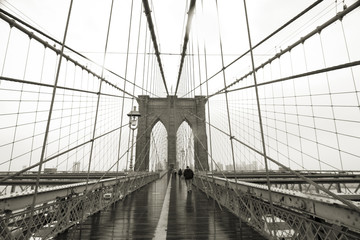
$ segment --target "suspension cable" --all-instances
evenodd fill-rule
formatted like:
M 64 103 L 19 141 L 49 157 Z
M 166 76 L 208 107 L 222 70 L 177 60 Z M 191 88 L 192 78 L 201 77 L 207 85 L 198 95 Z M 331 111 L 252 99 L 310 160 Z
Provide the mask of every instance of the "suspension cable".
M 335 118 L 335 113 L 334 109 L 335 108 L 331 107 L 332 115 L 334 126 L 336 139 L 337 147 L 340 150 L 340 144 L 338 130 L 338 124 Z M 326 67 L 327 63 L 326 62 L 324 49 L 322 39 L 321 32 L 319 32 L 319 38 L 321 49 L 323 60 L 324 67 Z M 327 71 L 325 74 L 327 85 L 328 90 L 330 98 L 330 103 L 333 107 L 333 101 L 332 95 L 330 87 L 330 83 L 328 73 Z M 343 171 L 343 164 L 341 151 L 339 151 L 338 150 L 338 154 L 340 161 L 340 163 Z M 355 88 L 356 90 L 356 85 Z
M 11 23 L 12 25 L 29 36 L 36 40 L 47 48 L 53 50 L 56 54 L 60 54 L 60 50 L 56 49 L 57 48 L 51 45 L 47 42 L 43 40 L 15 22 L 11 19 L 7 18 L 6 16 L 1 13 L 0 12 L 0 18 L 7 22 Z M 131 94 L 120 88 L 116 85 L 110 82 L 109 81 L 88 69 L 87 70 L 87 66 L 80 64 L 76 61 L 68 56 L 63 54 L 63 57 L 72 62 L 77 66 L 85 70 L 90 74 L 100 79 L 109 85 L 118 90 L 125 93 L 130 96 L 136 98 L 136 97 L 131 95 Z M 18 82 L 24 82 L 24 80 L 22 80 L 10 78 L 0 76 L 0 79 Z M 120 78 L 125 80 L 125 82 L 130 82 L 119 75 L 109 70 L 106 71 L 108 71 L 114 75 Z M 40 85 L 42 85 L 36 82 L 26 81 L 29 84 Z M 59 89 L 62 86 L 58 86 Z M 1 12 L 1 8 L 0 11 Z
M 107 32 L 106 38 L 105 45 L 102 68 L 101 75 L 101 79 L 103 78 L 104 71 L 104 67 L 107 53 L 108 42 L 110 30 L 112 16 L 113 6 L 114 0 L 112 0 L 110 10 Z M 94 146 L 94 141 L 92 141 L 91 144 L 90 149 L 90 153 L 88 163 L 88 171 L 87 169 L 88 174 L 87 176 L 86 183 L 85 192 L 87 192 L 88 185 L 92 159 Z M 97 122 L 99 110 L 100 103 L 100 99 L 101 95 L 99 94 L 97 100 L 97 102 L 95 116 L 93 127 L 93 134 L 92 138 L 94 138 L 96 133 Z M 103 79 L 100 83 L 98 92 L 100 93 L 102 90 Z M 120 132 L 121 130 L 123 128 L 120 128 Z M 125 91 L 125 86 L 124 89 Z
M 272 37 L 292 23 L 301 17 L 312 9 L 324 0 L 318 0 L 315 2 L 288 21 L 277 29 L 262 40 L 260 42 L 253 46 L 252 50 L 253 50 Z M 250 49 L 249 49 L 231 62 L 223 68 L 208 78 L 203 82 L 203 84 L 208 81 L 209 81 L 213 78 L 219 74 L 223 71 L 224 71 L 229 67 L 245 56 L 250 53 Z M 194 89 L 195 90 L 197 87 Z
M 208 125 L 209 141 L 209 149 L 207 150 L 210 157 L 210 164 L 211 174 L 212 184 L 215 186 L 214 170 L 215 172 L 214 165 L 213 152 L 212 133 L 210 125 Z M 207 55 L 206 48 L 206 44 L 204 39 L 204 59 L 205 75 L 205 79 L 208 79 Z M 215 208 L 215 203 L 217 203 L 221 210 L 223 208 L 222 207 L 217 198 L 215 194 L 214 193 L 213 202 L 213 208 Z M 208 118 L 208 122 L 211 123 L 210 101 L 207 102 Z M 207 80 L 206 82 L 206 97 L 210 96 L 209 95 L 209 85 Z M 198 44 L 198 55 L 199 63 L 198 61 L 199 67 L 199 75 L 200 73 L 200 67 L 199 46 L 199 42 Z M 202 10 L 202 14 L 204 14 L 204 12 L 203 1 L 201 1 Z M 202 95 L 202 90 L 201 85 L 200 88 L 200 95 Z M 214 213 L 214 217 L 215 217 L 217 211 L 213 211 Z M 214 228 L 216 232 L 215 224 L 214 222 Z M 200 79 L 200 86 L 202 83 L 201 82 L 201 77 Z
M 3 62 L 1 73 L 1 77 L 2 76 L 4 75 L 5 63 L 7 62 L 6 60 L 8 52 L 10 40 L 13 27 L 13 24 L 10 23 L 10 27 L 8 36 L 6 45 L 4 57 Z M 1 80 L 0 83 L 1 85 Z M 0 10 L 1 12 L 1 8 Z
M 177 80 L 176 87 L 174 95 L 176 95 L 178 90 L 179 84 L 183 66 L 184 61 L 186 54 L 187 46 L 189 39 L 189 35 L 191 27 L 192 20 L 194 12 L 196 0 L 191 0 L 188 13 L 188 17 L 187 22 L 185 34 L 183 43 L 183 47 L 181 57 L 179 70 L 178 72 L 178 76 Z
M 25 26 L 47 38 L 51 40 L 57 44 L 61 45 L 63 44 L 59 41 L 50 36 L 34 27 L 25 22 L 13 15 L 0 8 L 0 17 L 4 20 L 10 23 L 11 28 L 14 26 L 25 33 L 29 35 L 30 35 L 34 34 L 23 28 L 12 20 L 10 20 L 3 15 L 6 15 L 10 17 Z M 86 60 L 100 67 L 104 67 L 104 70 L 125 81 L 129 83 L 130 84 L 134 85 L 138 88 L 143 90 L 143 91 L 147 92 L 147 90 L 140 86 L 136 85 L 132 82 L 109 69 L 104 66 L 97 63 L 92 60 L 79 52 L 66 45 L 65 44 L 65 48 Z M 35 39 L 57 52 L 59 50 L 57 50 L 52 46 L 48 43 L 39 39 L 39 38 L 34 35 L 34 39 Z M 86 70 L 86 66 L 82 66 L 78 63 L 76 61 L 72 60 L 74 64 L 79 65 Z M 97 74 L 93 73 L 91 73 L 95 75 Z
M 347 39 L 346 37 L 344 28 L 342 18 L 340 18 L 341 27 L 345 45 L 346 49 L 347 57 L 349 62 L 351 62 L 350 54 L 348 46 Z M 353 82 L 352 83 L 356 93 L 357 91 L 358 93 L 357 89 L 357 85 L 355 81 L 355 79 L 354 72 L 352 68 L 350 68 L 352 79 Z M 360 111 L 360 99 L 359 94 L 356 94 L 356 98 L 358 107 L 358 111 Z M 346 9 L 345 5 L 344 4 L 344 9 Z M 360 2 L 359 0 L 358 2 Z
M 131 33 L 132 22 L 133 8 L 133 3 L 134 1 L 132 0 L 130 10 L 131 8 L 130 15 L 129 26 L 128 31 L 127 52 L 126 56 L 125 71 L 125 78 L 127 77 L 128 61 L 130 45 Z M 119 133 L 118 152 L 118 160 L 120 156 L 121 154 L 121 148 L 122 134 L 122 130 L 121 128 Z M 124 107 L 125 102 L 123 98 L 121 109 L 120 125 L 123 125 Z M 126 89 L 126 82 L 124 82 L 123 88 Z M 129 139 L 130 137 L 131 131 L 129 131 Z M 118 169 L 117 170 L 118 172 Z
M 316 188 L 324 192 L 335 199 L 338 200 L 357 212 L 360 212 L 360 208 L 352 203 L 352 201 L 348 200 L 343 197 L 336 194 L 332 192 L 328 189 L 322 186 L 310 179 L 302 175 L 298 172 L 288 167 L 276 160 L 267 155 L 266 159 L 272 162 L 300 178 L 309 184 L 314 186 Z M 253 152 L 265 157 L 265 156 L 262 152 L 258 150 L 246 143 L 235 137 L 233 137 L 233 139 L 253 151 Z M 195 117 L 201 121 L 205 121 L 205 120 L 194 114 L 188 110 L 187 110 L 189 114 Z M 230 135 L 222 130 L 218 128 L 215 126 L 211 125 L 212 127 L 226 135 L 230 137 Z
M 138 55 L 139 51 L 140 35 L 142 19 L 142 6 L 141 4 L 140 11 L 140 17 L 138 29 L 138 34 L 137 45 L 136 54 L 134 70 L 134 85 L 136 82 L 137 77 L 137 73 Z M 131 135 L 129 131 L 128 138 L 128 147 L 129 149 L 130 141 L 130 137 L 132 134 L 132 138 L 133 136 L 134 131 L 132 129 L 132 133 Z M 134 97 L 131 101 L 131 108 L 129 109 L 133 109 L 134 103 Z M 135 86 L 133 86 L 133 90 L 132 94 L 135 95 Z M 127 153 L 127 160 L 129 157 L 129 153 L 128 155 Z M 130 156 L 131 159 L 133 157 L 131 156 Z M 129 53 L 129 50 L 128 51 Z M 120 145 L 119 146 L 120 148 Z
M 355 2 L 355 3 L 321 25 L 294 43 L 292 44 L 282 51 L 276 54 L 265 62 L 260 65 L 253 70 L 244 75 L 222 89 L 211 95 L 208 98 L 212 97 L 226 90 L 234 85 L 249 76 L 253 74 L 261 68 L 270 63 L 284 54 L 291 51 L 292 49 L 301 44 L 306 40 L 318 33 L 320 31 L 324 29 L 336 21 L 341 19 L 346 15 L 360 6 L 360 1 Z M 359 60 L 354 62 L 345 64 L 343 65 L 351 66 L 358 65 Z M 323 69 L 321 70 L 316 71 L 319 72 L 323 72 L 328 70 Z M 291 77 L 284 78 L 287 79 L 291 79 L 295 77 L 293 76 Z M 261 82 L 258 86 L 262 85 L 262 83 Z M 334 67 L 331 67 L 327 69 L 331 69 Z M 211 78 L 207 80 L 205 81 L 207 81 L 211 79 Z M 254 48 L 250 49 L 253 50 Z M 220 72 L 223 70 L 219 71 Z
M 44 45 L 44 49 L 42 58 L 41 69 L 39 82 L 42 82 L 43 78 L 44 70 L 45 58 L 46 52 L 46 48 Z M 35 118 L 34 118 L 36 121 L 38 114 L 39 105 L 40 93 L 40 87 L 37 89 L 39 89 L 37 93 L 37 102 L 35 112 Z M 31 152 L 29 162 L 29 167 L 32 163 L 33 151 L 31 150 Z M 34 124 L 33 127 L 32 136 L 35 136 L 36 128 L 36 124 Z M 35 137 L 33 137 L 31 145 L 31 149 L 34 147 L 34 142 Z
M 163 82 L 167 95 L 169 95 L 169 94 L 165 78 L 161 60 L 157 41 L 154 29 L 154 27 L 151 16 L 151 12 L 148 1 L 147 0 L 143 0 L 144 10 L 146 17 L 147 17 L 148 25 L 151 35 L 154 49 L 155 49 L 156 56 L 159 66 Z
M 255 217 L 254 213 L 250 208 L 243 200 L 240 196 L 239 192 L 237 191 L 233 191 L 251 215 L 253 220 L 256 221 L 257 221 L 258 224 L 261 224 L 257 218 Z M 204 145 L 204 144 L 199 138 L 196 133 L 192 135 L 196 138 L 200 145 L 204 150 L 206 150 L 207 155 L 210 157 L 212 163 L 213 162 L 218 170 L 220 167 L 213 158 L 213 157 L 209 152 Z M 220 208 L 222 208 L 220 202 L 220 201 L 214 193 L 213 198 L 218 204 Z M 229 183 L 229 179 L 222 171 L 221 173 L 226 182 Z M 193 113 L 188 110 L 187 110 L 190 115 L 193 115 Z M 214 184 L 214 175 L 212 175 L 212 178 Z M 204 119 L 199 118 L 200 121 L 204 121 Z M 184 108 L 182 108 L 183 112 L 186 111 Z M 184 113 L 183 116 L 185 117 Z M 201 164 L 200 160 L 199 163 Z M 196 114 L 195 117 L 197 117 Z
M 233 139 L 231 122 L 230 113 L 229 107 L 228 96 L 227 92 L 225 92 L 225 96 L 226 106 L 227 116 L 228 128 L 230 137 L 231 153 L 233 165 L 233 170 L 235 174 L 236 172 L 236 166 L 235 159 Z M 219 40 L 221 56 L 222 67 L 224 70 L 224 60 L 223 51 L 221 34 L 220 23 L 220 19 L 217 0 L 215 0 L 216 6 L 217 15 L 218 21 L 218 26 Z M 223 79 L 224 87 L 226 87 L 226 76 L 225 71 L 222 71 L 223 75 Z M 235 177 L 235 181 L 237 184 L 237 177 Z
M 34 191 L 33 198 L 30 211 L 30 222 L 29 226 L 31 226 L 33 221 L 35 206 L 39 187 L 40 175 L 42 168 L 43 162 L 44 164 L 45 153 L 50 126 L 51 118 L 53 110 L 54 105 L 57 86 L 59 78 L 61 65 L 63 56 L 64 46 L 66 40 L 71 13 L 72 8 L 73 0 L 71 0 L 68 13 L 66 25 L 64 33 L 63 42 L 59 56 L 59 60 L 53 90 L 52 94 L 52 98 L 48 115 L 47 124 L 43 141 L 42 149 L 40 158 L 36 180 L 36 183 Z M 26 236 L 27 238 L 30 237 L 31 231 L 27 231 Z
M 211 157 L 213 155 L 212 148 L 212 139 L 211 128 L 209 124 L 208 128 L 209 136 L 210 153 Z M 207 78 L 208 71 L 207 67 L 207 63 L 206 48 L 204 43 L 204 51 L 205 73 L 205 77 Z M 208 122 L 211 123 L 211 115 L 210 108 L 210 104 L 209 100 L 207 104 L 208 112 Z M 209 92 L 208 82 L 206 82 L 206 95 L 208 98 Z M 213 175 L 214 177 L 214 169 L 212 165 L 211 166 L 212 177 Z M 212 164 L 212 160 L 211 163 Z
M 17 133 L 20 114 L 21 104 L 22 106 L 22 100 L 24 88 L 24 84 L 21 84 L 21 86 L 19 100 L 16 117 L 15 124 L 15 128 L 14 130 L 12 142 L 14 143 L 15 142 Z M 30 38 L 28 43 L 26 57 L 25 64 L 25 68 L 23 74 L 23 78 L 24 80 L 26 75 L 28 64 L 29 54 L 30 52 L 31 38 Z M 11 150 L 10 153 L 10 160 L 8 168 L 8 171 L 10 171 L 13 157 L 14 151 L 14 145 L 16 144 L 12 144 Z
M 314 109 L 311 89 L 310 85 L 310 81 L 309 77 L 306 77 L 308 89 L 310 102 L 311 114 L 312 122 L 315 129 L 316 129 L 316 125 Z M 314 131 L 315 135 L 315 141 L 317 157 L 320 171 L 321 171 L 321 166 L 320 157 L 318 140 L 317 131 Z M 305 66 L 305 70 L 306 72 L 308 71 L 308 67 L 304 43 L 306 42 L 303 42 L 301 46 L 302 46 L 303 53 Z M 341 168 L 343 169 L 342 165 Z
M 96 181 L 88 191 L 84 192 L 85 193 L 81 196 L 84 198 L 86 198 L 88 194 L 89 194 L 93 191 L 96 186 L 110 171 L 112 169 L 116 166 L 118 161 L 122 159 L 126 154 L 126 153 L 129 149 L 126 150 L 114 164 L 109 167 L 105 173 L 103 173 L 101 177 L 96 180 Z M 68 216 L 68 214 L 70 214 L 72 210 L 77 208 L 78 206 L 82 201 L 77 201 L 77 202 L 69 207 L 67 212 L 59 219 L 56 221 L 60 222 L 67 218 Z M 151 125 L 152 127 L 151 123 L 149 126 L 140 137 L 140 138 L 144 137 L 146 132 Z M 132 147 L 136 144 L 136 140 L 131 146 Z M 148 145 L 150 141 L 147 141 L 146 146 Z M 143 150 L 144 151 L 146 147 L 144 147 Z M 52 231 L 49 231 L 49 235 L 51 232 Z
M 145 33 L 144 48 L 144 53 L 143 58 L 144 56 L 143 63 L 143 68 L 142 83 L 142 95 L 144 95 L 144 89 L 143 91 L 144 87 L 145 73 L 145 68 L 146 58 L 148 58 L 147 54 L 146 56 L 147 42 L 147 34 L 148 32 L 145 28 Z

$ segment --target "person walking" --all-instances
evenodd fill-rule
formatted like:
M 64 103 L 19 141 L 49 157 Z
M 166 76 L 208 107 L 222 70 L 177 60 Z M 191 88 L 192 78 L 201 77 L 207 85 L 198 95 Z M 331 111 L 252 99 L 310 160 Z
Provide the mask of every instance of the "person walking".
M 178 175 L 180 179 L 182 175 L 182 170 L 181 167 L 178 171 Z
M 183 176 L 184 174 L 185 181 L 188 191 L 188 192 L 192 192 L 192 182 L 194 174 L 192 170 L 191 170 L 188 165 L 184 171 Z

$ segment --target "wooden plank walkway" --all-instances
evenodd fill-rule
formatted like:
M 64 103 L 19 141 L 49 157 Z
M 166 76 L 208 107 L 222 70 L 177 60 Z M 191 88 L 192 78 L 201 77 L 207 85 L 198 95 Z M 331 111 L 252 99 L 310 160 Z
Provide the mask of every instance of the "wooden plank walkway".
M 169 239 L 235 239 L 258 240 L 265 239 L 244 223 L 240 224 L 239 219 L 225 209 L 221 210 L 213 200 L 207 198 L 205 194 L 193 187 L 193 191 L 188 194 L 184 179 L 168 175 L 148 185 L 124 199 L 108 209 L 102 211 L 86 220 L 86 222 L 58 236 L 56 239 Z M 167 207 L 164 199 L 170 198 Z M 171 195 L 166 198 L 166 192 Z

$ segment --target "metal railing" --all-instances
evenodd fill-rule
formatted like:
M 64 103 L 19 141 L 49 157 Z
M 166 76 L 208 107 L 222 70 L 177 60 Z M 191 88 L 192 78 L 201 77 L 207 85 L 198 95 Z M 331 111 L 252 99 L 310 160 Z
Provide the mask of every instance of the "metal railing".
M 208 195 L 217 200 L 218 203 L 226 208 L 263 235 L 270 239 L 274 238 L 287 239 L 360 239 L 360 214 L 354 211 L 340 201 L 322 196 L 314 196 L 296 191 L 271 187 L 271 191 L 273 207 L 273 217 L 270 217 L 271 213 L 269 194 L 267 186 L 248 182 L 231 180 L 199 173 L 195 175 L 195 179 L 194 184 Z M 360 203 L 353 202 L 359 207 Z
M 29 230 L 33 237 L 49 238 L 83 221 L 89 216 L 107 207 L 113 203 L 122 199 L 132 192 L 159 178 L 159 173 L 138 173 L 124 177 L 107 179 L 97 181 L 90 181 L 86 187 L 86 183 L 78 183 L 42 189 L 39 191 L 35 208 L 31 219 L 31 213 L 30 206 L 33 195 L 33 191 L 26 192 L 0 197 L 1 220 L 0 221 L 0 235 L 5 239 L 22 239 L 29 234 Z

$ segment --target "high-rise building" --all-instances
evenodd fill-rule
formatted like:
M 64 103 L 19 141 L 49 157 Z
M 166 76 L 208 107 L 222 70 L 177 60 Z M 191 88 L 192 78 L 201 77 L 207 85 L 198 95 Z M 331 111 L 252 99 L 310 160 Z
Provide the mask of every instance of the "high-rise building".
M 79 161 L 75 161 L 74 163 L 73 161 L 72 172 L 79 172 L 80 170 L 80 162 Z

